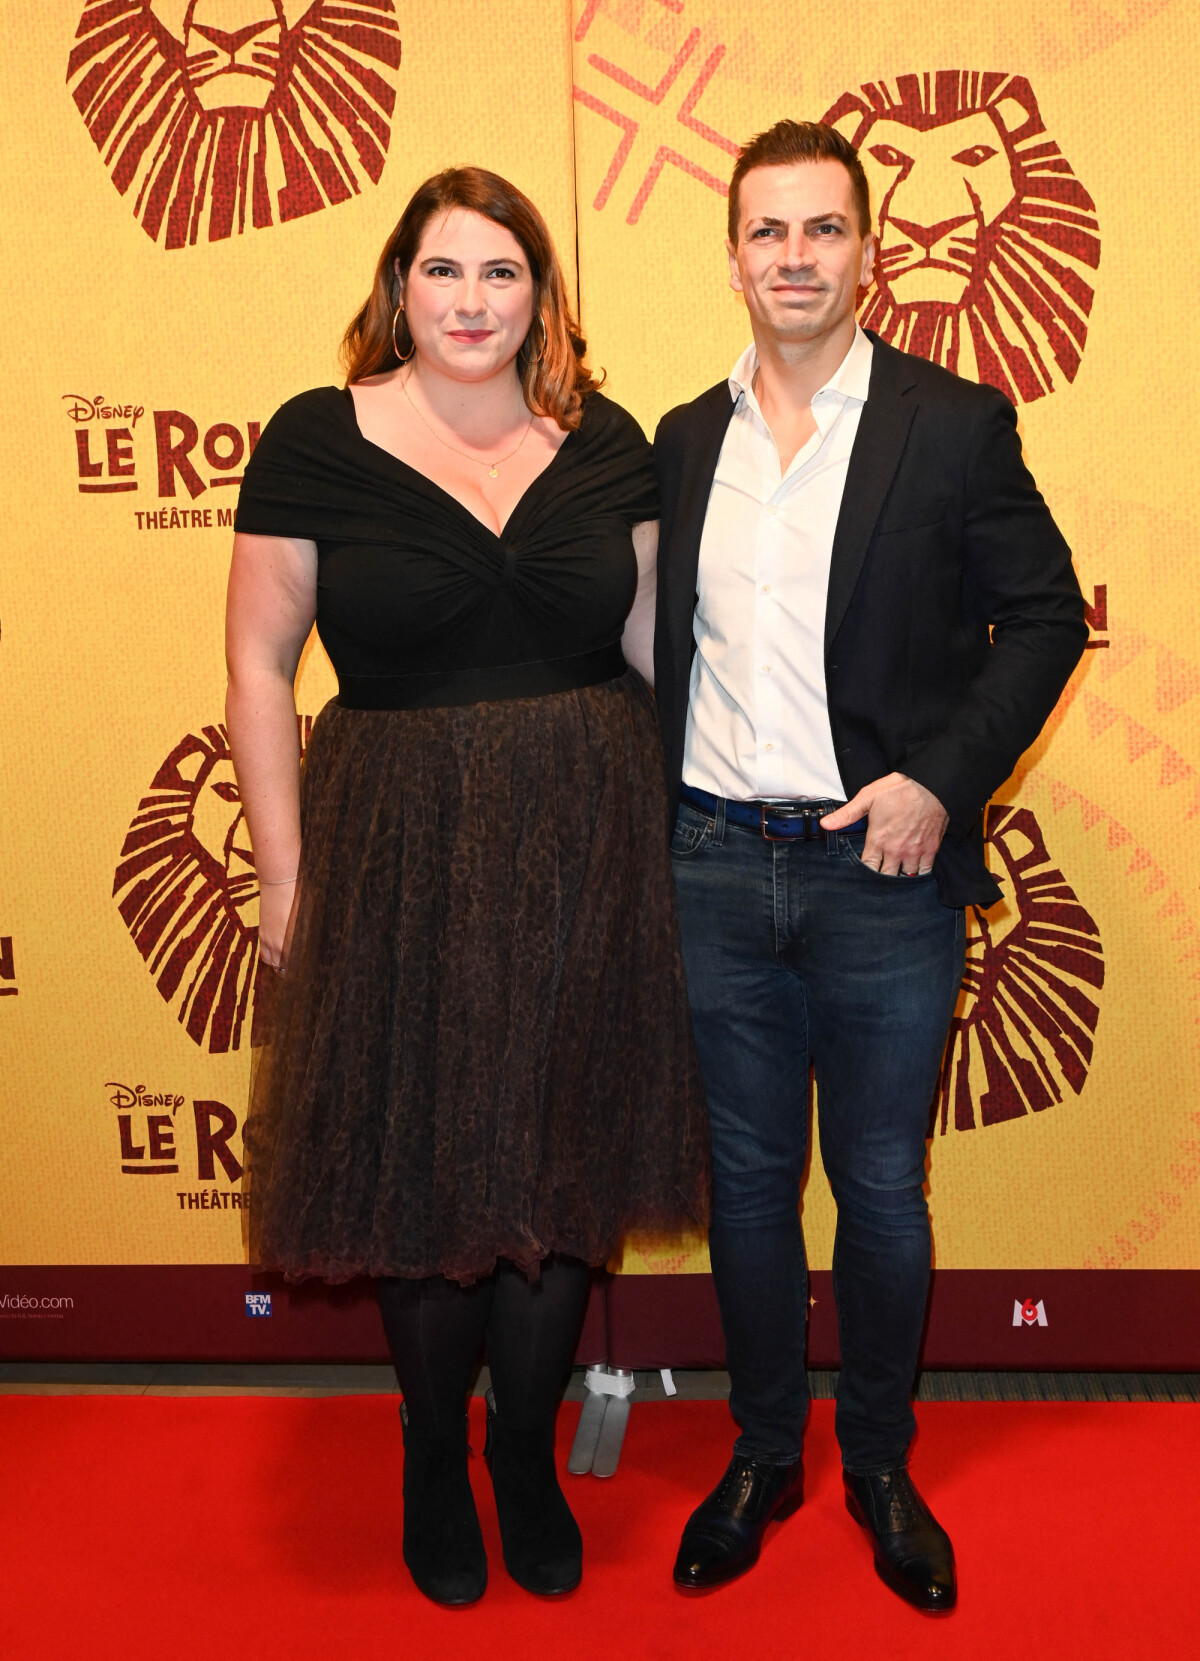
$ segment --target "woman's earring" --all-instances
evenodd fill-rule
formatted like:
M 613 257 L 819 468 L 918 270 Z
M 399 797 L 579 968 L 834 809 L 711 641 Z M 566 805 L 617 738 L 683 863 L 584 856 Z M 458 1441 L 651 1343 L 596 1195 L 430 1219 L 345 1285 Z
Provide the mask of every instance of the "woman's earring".
M 414 340 L 407 355 L 401 353 L 397 341 L 396 333 L 399 322 L 404 313 L 404 306 L 398 305 L 394 314 L 392 328 L 392 344 L 399 364 L 403 365 L 409 362 L 414 355 L 416 349 Z
M 545 355 L 548 347 L 548 337 L 543 316 L 539 313 L 534 322 L 540 326 L 542 337 L 541 344 L 532 355 L 540 358 Z M 532 325 L 529 333 L 532 334 Z

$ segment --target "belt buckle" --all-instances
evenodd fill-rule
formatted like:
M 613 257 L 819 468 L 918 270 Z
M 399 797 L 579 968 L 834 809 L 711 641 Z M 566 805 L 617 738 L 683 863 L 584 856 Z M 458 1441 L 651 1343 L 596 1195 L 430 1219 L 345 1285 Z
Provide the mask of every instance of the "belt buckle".
M 767 816 L 772 813 L 781 817 L 799 818 L 802 822 L 801 840 L 807 841 L 818 840 L 819 833 L 816 828 L 820 816 L 807 806 L 795 808 L 772 806 L 763 802 L 760 806 L 760 829 L 763 839 L 769 842 L 781 842 L 796 839 L 791 835 L 772 835 L 767 828 Z

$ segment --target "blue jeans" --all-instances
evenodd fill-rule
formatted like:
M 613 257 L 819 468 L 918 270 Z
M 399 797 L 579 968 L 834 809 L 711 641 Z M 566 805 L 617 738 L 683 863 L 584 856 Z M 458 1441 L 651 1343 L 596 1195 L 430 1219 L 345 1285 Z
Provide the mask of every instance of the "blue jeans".
M 810 840 L 765 841 L 759 832 L 726 823 L 722 802 L 713 817 L 681 805 L 672 844 L 686 974 L 711 1122 L 715 1190 L 710 1248 L 731 1377 L 731 1409 L 742 1430 L 735 1451 L 781 1465 L 799 1457 L 808 1401 L 805 1365 L 807 1270 L 797 1205 L 807 1149 L 809 1067 L 815 1071 L 821 1155 L 838 1208 L 833 1274 L 842 1358 L 835 1424 L 846 1468 L 866 1473 L 903 1465 L 915 1426 L 910 1399 L 927 1299 L 931 1243 L 924 1189 L 927 1133 L 937 1074 L 964 967 L 964 913 L 939 904 L 933 877 L 883 877 L 861 862 L 864 832 Z

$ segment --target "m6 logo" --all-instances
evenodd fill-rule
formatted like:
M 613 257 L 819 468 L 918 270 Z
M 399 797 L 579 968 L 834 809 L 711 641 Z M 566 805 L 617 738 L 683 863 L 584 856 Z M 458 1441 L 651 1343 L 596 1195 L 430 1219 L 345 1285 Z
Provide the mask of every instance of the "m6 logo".
M 1048 1327 L 1048 1323 L 1043 1300 L 1034 1301 L 1028 1298 L 1023 1301 L 1014 1300 L 1012 1324 L 1014 1328 L 1032 1326 Z

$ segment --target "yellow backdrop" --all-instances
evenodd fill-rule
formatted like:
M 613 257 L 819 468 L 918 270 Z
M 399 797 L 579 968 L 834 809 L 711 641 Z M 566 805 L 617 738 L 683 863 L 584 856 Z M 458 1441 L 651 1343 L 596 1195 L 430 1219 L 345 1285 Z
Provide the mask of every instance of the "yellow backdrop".
M 335 345 L 411 187 L 440 165 L 476 160 L 514 178 L 547 212 L 610 391 L 646 425 L 727 373 L 749 334 L 725 275 L 724 195 L 737 143 L 782 115 L 831 118 L 864 150 L 885 258 L 862 318 L 893 341 L 1009 390 L 1035 473 L 1074 549 L 1093 624 L 1089 650 L 1047 732 L 990 810 L 990 856 L 1009 897 L 973 926 L 969 975 L 936 1109 L 929 1178 L 940 1267 L 1200 1267 L 1200 1115 L 1192 1098 L 1200 955 L 1193 843 L 1200 825 L 1200 667 L 1189 451 L 1196 277 L 1184 230 L 1200 40 L 1187 0 L 909 0 L 709 6 L 694 0 L 438 0 L 326 0 L 9 0 L 0 199 L 10 249 L 2 281 L 18 380 L 6 430 L 6 555 L 0 580 L 0 1027 L 7 1133 L 0 1148 L 0 1258 L 11 1263 L 240 1262 L 240 1142 L 253 1022 L 256 899 L 223 731 L 222 605 L 237 477 L 262 424 L 291 392 L 336 379 Z M 704 1268 L 700 1241 L 630 1241 L 625 1271 Z M 815 1154 L 804 1206 L 813 1265 L 829 1264 L 833 1207 Z M 335 687 L 315 643 L 301 665 L 297 704 L 311 718 Z M 919 265 L 914 226 L 947 255 L 944 270 Z

